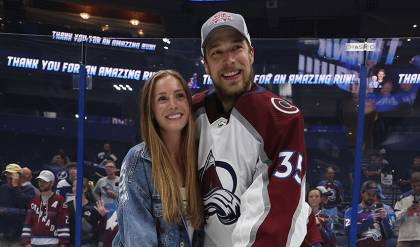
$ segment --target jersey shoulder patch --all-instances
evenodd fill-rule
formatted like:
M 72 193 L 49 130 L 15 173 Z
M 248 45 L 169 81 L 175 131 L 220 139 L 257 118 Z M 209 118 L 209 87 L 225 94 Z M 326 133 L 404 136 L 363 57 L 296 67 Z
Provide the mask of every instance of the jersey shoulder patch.
M 241 97 L 236 106 L 235 107 L 241 112 L 245 111 L 245 112 L 249 111 L 256 113 L 261 117 L 261 115 L 266 118 L 271 119 L 275 121 L 279 119 L 283 120 L 288 119 L 292 119 L 296 116 L 302 115 L 298 107 L 297 107 L 289 101 L 280 97 L 267 89 L 261 90 L 257 88 Z
M 204 106 L 205 99 L 208 93 L 208 90 L 201 92 L 194 95 L 193 95 L 192 99 L 193 107 L 193 112 L 194 112 L 201 107 Z
M 271 97 L 271 103 L 273 104 L 274 108 L 283 113 L 288 114 L 294 114 L 299 112 L 299 109 L 288 101 L 279 97 Z

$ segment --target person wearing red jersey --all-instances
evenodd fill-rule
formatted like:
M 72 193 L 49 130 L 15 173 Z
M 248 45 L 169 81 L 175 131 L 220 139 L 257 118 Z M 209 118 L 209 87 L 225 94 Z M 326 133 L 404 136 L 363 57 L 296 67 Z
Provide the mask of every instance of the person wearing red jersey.
M 55 193 L 52 190 L 55 178 L 54 174 L 50 171 L 44 169 L 37 178 L 39 187 L 41 194 L 33 198 L 27 210 L 22 231 L 22 245 L 25 247 L 34 247 L 38 246 L 49 247 L 65 247 L 70 241 L 70 233 L 67 210 L 67 207 L 62 196 Z
M 204 23 L 201 30 L 203 56 L 205 69 L 212 79 L 215 88 L 193 96 L 194 107 L 199 136 L 199 150 L 198 154 L 199 178 L 202 188 L 206 219 L 205 232 L 205 246 L 236 246 L 300 246 L 305 240 L 305 245 L 316 245 L 322 241 L 309 206 L 305 201 L 306 159 L 303 125 L 303 117 L 299 109 L 286 100 L 257 85 L 252 83 L 254 52 L 245 21 L 241 15 L 227 12 L 218 12 Z

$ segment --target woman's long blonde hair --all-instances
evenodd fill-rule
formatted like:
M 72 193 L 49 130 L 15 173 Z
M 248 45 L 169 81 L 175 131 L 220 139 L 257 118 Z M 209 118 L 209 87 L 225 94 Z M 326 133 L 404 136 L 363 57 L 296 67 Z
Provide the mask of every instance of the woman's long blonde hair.
M 188 204 L 186 212 L 191 221 L 193 228 L 198 229 L 203 224 L 202 202 L 199 189 L 197 175 L 197 147 L 195 137 L 195 126 L 192 112 L 192 97 L 185 81 L 178 72 L 171 70 L 161 70 L 154 74 L 144 85 L 140 104 L 141 120 L 141 131 L 142 137 L 149 149 L 152 162 L 152 178 L 155 188 L 160 194 L 161 198 L 164 221 L 168 223 L 179 223 L 182 215 L 182 201 L 180 191 L 182 184 L 182 178 L 179 176 L 185 176 L 185 184 Z M 187 96 L 190 112 L 187 124 L 182 131 L 181 139 L 181 160 L 185 166 L 185 174 L 180 174 L 176 168 L 176 164 L 172 164 L 167 148 L 160 136 L 160 127 L 154 118 L 152 109 L 153 97 L 156 82 L 169 76 L 174 77 L 181 85 Z

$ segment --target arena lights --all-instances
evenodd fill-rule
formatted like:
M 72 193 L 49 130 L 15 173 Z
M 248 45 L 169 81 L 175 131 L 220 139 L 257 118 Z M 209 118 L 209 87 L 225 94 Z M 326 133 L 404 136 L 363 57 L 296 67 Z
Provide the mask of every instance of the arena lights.
M 81 18 L 86 20 L 90 18 L 90 14 L 85 12 L 81 12 L 80 15 Z
M 131 25 L 136 26 L 138 26 L 140 23 L 140 21 L 136 19 L 130 19 L 130 21 L 129 21 Z
M 410 42 L 411 40 L 411 38 L 408 38 L 407 41 Z
M 162 47 L 166 50 L 170 49 L 166 46 Z
M 116 85 L 118 84 L 113 84 L 113 87 L 118 91 L 133 91 L 133 90 L 130 85 L 126 84 L 127 85 L 120 84 Z
M 138 33 L 140 36 L 144 36 L 144 32 L 141 28 L 138 32 Z
M 417 28 L 418 25 L 417 24 L 413 24 L 412 28 L 413 26 L 413 28 Z
M 190 2 L 227 2 L 231 0 L 229 0 L 190 0 Z
M 163 38 L 162 41 L 167 44 L 170 45 L 168 44 L 172 44 L 171 43 L 170 39 L 166 38 Z
M 78 114 L 77 114 L 75 114 L 75 118 L 77 118 L 78 120 L 79 116 Z M 87 116 L 85 116 L 85 120 L 87 120 Z
M 104 24 L 101 28 L 101 29 L 104 33 L 105 31 L 109 30 L 109 26 L 107 23 L 105 26 Z

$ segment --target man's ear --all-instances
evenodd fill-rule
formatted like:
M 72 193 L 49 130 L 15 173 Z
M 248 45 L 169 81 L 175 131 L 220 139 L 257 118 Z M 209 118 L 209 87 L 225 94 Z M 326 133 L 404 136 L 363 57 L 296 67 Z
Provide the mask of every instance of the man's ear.
M 211 74 L 210 73 L 209 71 L 210 71 L 207 64 L 206 59 L 204 59 L 204 67 L 207 74 Z
M 249 51 L 250 49 L 249 53 L 250 51 L 250 64 L 252 65 L 254 62 L 254 48 L 251 46 L 249 46 Z

